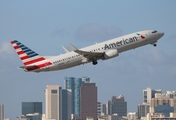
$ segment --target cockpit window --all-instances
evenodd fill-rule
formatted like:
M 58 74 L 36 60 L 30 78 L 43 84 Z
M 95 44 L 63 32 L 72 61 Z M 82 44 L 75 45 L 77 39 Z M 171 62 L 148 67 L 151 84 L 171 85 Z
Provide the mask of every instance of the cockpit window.
M 152 32 L 152 33 L 156 33 L 158 31 L 155 30 L 153 31 Z

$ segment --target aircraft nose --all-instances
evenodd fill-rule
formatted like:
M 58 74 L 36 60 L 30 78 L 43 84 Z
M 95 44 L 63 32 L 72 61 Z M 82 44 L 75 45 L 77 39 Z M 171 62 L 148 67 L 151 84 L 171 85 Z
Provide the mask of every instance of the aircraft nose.
M 164 34 L 164 32 L 159 32 L 159 36 L 162 37 Z
M 157 37 L 159 40 L 164 34 L 164 32 L 158 32 Z

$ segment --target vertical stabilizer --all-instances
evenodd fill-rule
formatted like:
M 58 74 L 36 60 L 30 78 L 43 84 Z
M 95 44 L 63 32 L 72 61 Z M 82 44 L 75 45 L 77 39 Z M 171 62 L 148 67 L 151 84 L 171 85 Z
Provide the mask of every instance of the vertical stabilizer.
M 27 47 L 21 43 L 16 40 L 12 40 L 14 41 L 11 41 L 11 43 L 18 55 L 25 66 L 32 65 L 35 63 L 40 62 L 45 60 L 45 58 L 41 56 L 37 53 Z

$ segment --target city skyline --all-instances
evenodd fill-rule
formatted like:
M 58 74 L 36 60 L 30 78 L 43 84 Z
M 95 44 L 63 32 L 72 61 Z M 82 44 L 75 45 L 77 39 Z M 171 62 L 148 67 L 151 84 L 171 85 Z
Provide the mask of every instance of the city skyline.
M 63 100 L 66 100 L 64 102 L 68 102 L 66 104 L 70 107 L 71 103 L 71 99 L 68 101 L 64 98 L 66 94 L 71 94 L 67 96 L 70 96 L 72 93 L 68 91 L 70 90 L 63 89 L 58 85 L 47 85 L 44 93 L 45 95 L 45 109 L 43 113 L 46 118 L 54 118 L 59 116 L 59 119 L 61 119 L 63 114 L 63 106 Z M 142 104 L 138 104 L 137 108 L 136 108 L 138 112 L 137 112 L 132 112 L 136 114 L 136 113 L 140 114 L 139 112 L 144 112 L 144 111 L 144 109 L 148 109 L 148 111 L 145 111 L 146 112 L 145 114 L 149 112 L 155 112 L 153 106 L 154 103 L 159 105 L 160 106 L 155 105 L 157 110 L 167 109 L 171 110 L 170 112 L 174 112 L 176 109 L 175 103 L 176 99 L 176 90 L 174 91 L 166 91 L 166 93 L 162 94 L 162 89 L 155 90 L 150 88 L 145 88 L 147 89 L 143 89 L 143 97 L 142 95 L 144 101 L 145 99 L 145 91 L 150 92 L 148 95 L 150 96 L 151 94 L 150 102 L 145 103 L 145 102 Z M 115 113 L 116 113 L 120 112 L 119 117 L 122 116 L 127 116 L 128 114 L 132 114 L 131 112 L 127 112 L 127 101 L 124 101 L 125 99 L 123 95 L 119 95 L 117 99 L 116 96 L 112 96 L 111 100 L 109 100 L 105 103 L 107 106 L 105 115 L 113 115 L 115 111 Z M 27 118 L 28 117 L 32 117 L 33 115 L 37 117 L 40 117 L 42 112 L 42 102 L 22 102 L 22 108 L 21 106 L 22 112 L 21 117 L 16 118 L 20 120 L 22 116 L 23 117 L 25 117 L 23 113 L 26 113 Z M 83 92 L 80 91 L 80 95 L 81 99 L 83 98 L 84 102 L 85 103 L 89 101 L 94 101 L 94 97 L 93 99 L 89 97 L 92 94 L 93 96 L 97 96 L 96 93 L 91 93 L 95 90 L 98 91 L 98 86 L 95 86 L 96 83 L 86 82 L 88 83 L 83 83 L 80 87 L 81 90 L 85 91 Z M 98 101 L 97 101 L 95 107 L 96 105 L 96 112 L 98 118 L 98 113 L 99 113 L 98 109 L 98 105 L 103 104 L 105 104 Z M 3 104 L 0 104 L 0 111 L 1 113 L 4 108 Z M 169 111 L 166 114 L 163 110 L 163 114 L 167 117 L 169 117 Z M 143 106 L 144 106 L 148 104 L 151 108 L 151 110 L 149 110 L 149 108 L 142 107 Z M 154 99 L 159 100 L 159 102 L 153 102 Z M 82 104 L 83 102 L 80 101 L 80 104 L 84 105 L 84 107 L 88 105 Z M 110 105 L 111 110 L 110 110 L 112 113 L 109 113 L 109 105 Z M 84 111 L 82 106 L 80 111 L 82 112 Z M 114 104 L 113 102 L 119 102 L 118 104 Z M 52 106 L 58 105 L 58 108 Z M 118 106 L 112 107 L 113 104 Z M 139 110 L 139 105 L 143 105 L 140 108 Z M 120 108 L 118 111 L 117 107 L 120 106 Z M 93 100 L 86 100 L 87 98 L 91 99 Z M 66 90 L 68 93 L 65 94 L 65 92 Z M 122 107 L 123 105 L 124 109 L 123 111 Z M 34 111 L 40 111 L 39 113 Z M 84 95 L 87 94 L 88 92 L 88 96 Z M 83 94 L 84 96 L 85 97 L 81 97 Z M 113 108 L 115 110 L 113 113 Z M 87 91 L 87 90 L 91 90 L 92 91 Z M 109 104 L 109 102 L 112 102 L 112 103 Z M 54 115 L 53 112 L 52 112 L 54 109 Z M 70 115 L 71 115 L 71 111 L 69 110 L 70 111 Z M 172 100 L 169 98 L 173 98 Z M 30 112 L 33 111 L 34 113 Z M 153 95 L 154 92 L 154 97 Z M 65 95 L 63 96 L 64 93 Z M 55 102 L 57 101 L 58 103 Z M 172 107 L 169 106 L 171 105 Z
M 58 103 L 57 103 L 59 107 L 58 107 L 58 111 L 59 111 L 64 108 L 62 107 L 63 105 L 61 105 L 61 102 L 59 102 L 61 100 L 62 101 L 63 99 L 62 97 L 64 97 L 66 94 L 65 94 L 65 91 L 67 91 L 68 93 L 67 94 L 72 94 L 72 92 L 69 93 L 69 90 L 66 90 L 66 89 L 62 89 L 62 86 L 59 86 L 59 85 L 47 85 L 44 94 L 45 94 L 45 103 L 44 103 L 46 107 L 45 108 L 43 107 L 43 108 L 45 112 L 42 113 L 45 114 L 46 117 L 46 119 L 48 115 L 46 116 L 46 113 L 48 111 L 50 115 L 51 118 L 51 113 L 52 113 L 52 115 L 55 115 L 51 112 L 52 110 L 56 111 L 55 108 L 54 109 L 52 109 L 52 106 L 49 108 L 50 109 L 50 112 L 47 110 L 48 109 L 48 105 L 47 106 L 48 102 L 47 103 L 48 99 L 49 99 L 50 102 L 51 102 L 50 104 L 53 105 L 56 104 L 56 103 L 53 104 L 51 101 L 51 98 L 49 98 L 47 97 L 48 95 L 51 96 L 51 94 L 50 93 L 52 93 L 52 94 L 54 95 L 54 94 L 59 94 L 57 95 L 58 98 L 56 98 L 56 96 L 55 97 L 53 96 L 52 97 L 54 97 L 54 99 L 53 98 L 54 102 L 56 101 L 54 99 L 58 99 L 57 101 L 58 101 Z M 148 100 L 149 101 L 151 100 L 151 102 L 153 102 L 153 99 L 157 99 L 160 98 L 160 96 L 163 96 L 164 98 L 163 100 L 161 100 L 162 101 L 162 103 L 166 103 L 164 102 L 165 101 L 165 99 L 168 99 L 169 100 L 169 98 L 175 98 L 176 101 L 176 90 L 168 90 L 168 91 L 166 91 L 166 93 L 163 94 L 162 89 L 153 90 L 155 89 L 147 88 L 142 90 L 143 91 L 143 95 L 141 95 L 141 98 L 143 98 L 143 101 L 145 101 L 145 97 L 144 96 L 145 96 L 145 91 L 149 92 L 148 91 L 151 92 L 151 93 L 148 93 L 149 96 L 151 95 L 152 97 L 150 98 L 150 100 Z M 42 102 L 24 102 L 23 100 L 22 104 L 21 103 L 22 106 L 21 109 L 22 109 L 22 114 L 21 115 L 23 115 L 23 113 L 24 111 L 31 111 L 31 110 L 34 111 L 38 109 L 39 111 L 41 111 L 42 112 L 41 110 L 39 110 L 39 109 L 41 109 L 42 106 L 41 105 L 42 105 Z M 109 103 L 110 101 L 116 101 L 116 100 L 120 100 L 121 101 L 122 98 L 122 101 L 124 101 L 124 96 L 122 95 L 117 96 L 118 97 L 118 99 L 116 99 L 116 96 L 112 96 L 111 100 L 107 100 L 107 102 L 104 103 L 101 103 L 101 104 L 109 105 Z M 150 106 L 150 102 L 149 103 L 147 102 L 147 103 L 144 102 L 143 104 L 141 104 L 143 102 L 141 101 L 141 103 L 138 103 L 137 107 L 136 107 L 136 110 L 132 112 L 136 112 L 137 113 L 137 111 L 139 112 L 139 105 L 142 105 L 141 108 L 140 108 L 141 110 L 140 111 L 145 108 L 146 109 L 148 109 L 149 112 L 149 108 L 146 108 L 144 107 L 142 108 L 142 106 L 149 105 Z M 86 83 L 84 83 L 82 87 L 84 86 L 84 84 L 87 86 L 91 86 L 92 87 L 92 84 L 94 86 L 96 83 L 91 83 L 91 82 L 89 82 L 87 83 L 88 85 L 86 85 Z M 2 112 L 2 108 L 4 109 L 4 105 L 3 104 L 0 104 L 2 106 L 0 111 Z M 73 103 L 71 101 L 67 101 L 67 103 L 66 104 L 71 105 L 70 103 Z M 171 106 L 173 106 L 174 105 L 174 101 L 172 99 Z M 109 108 L 106 108 L 106 112 L 107 112 L 107 114 L 111 115 L 108 113 Z M 62 115 L 59 115 L 59 114 L 63 114 L 62 111 L 61 112 L 57 112 L 60 113 L 58 114 L 59 116 L 62 117 Z M 124 111 L 126 111 L 126 115 L 127 113 L 130 113 L 129 111 L 127 112 L 128 109 Z M 176 106 L 173 108 L 173 110 L 176 110 Z M 97 105 L 101 102 L 97 101 Z M 96 89 L 97 89 L 98 92 L 98 86 L 95 86 L 95 87 L 97 87 Z M 98 110 L 97 110 L 97 117 L 98 117 Z M 125 101 L 127 105 L 128 101 Z M 31 108 L 36 108 L 32 110 Z M 65 95 L 63 96 L 63 93 L 64 93 Z M 159 106 L 160 109 L 161 105 Z M 146 113 L 145 114 L 147 113 L 147 111 L 145 111 Z M 83 77 L 83 78 L 86 78 L 86 77 Z M 90 80 L 90 78 L 87 77 Z M 80 86 L 80 89 L 81 89 L 81 86 Z M 63 92 L 63 93 L 60 93 L 60 92 Z M 154 96 L 153 96 L 153 93 L 154 93 Z M 98 106 L 97 106 L 97 109 L 98 109 Z M 30 109 L 27 109 L 27 107 Z M 152 108 L 152 111 L 153 111 L 153 108 Z M 31 116 L 33 113 L 31 113 Z M 89 94 L 92 93 L 90 92 Z M 73 77 L 71 77 L 72 79 Z M 170 107 L 169 105 L 168 107 Z M 169 116 L 167 116 L 168 118 Z M 56 90 L 57 90 L 57 93 Z M 67 95 L 70 96 L 70 95 Z M 63 101 L 66 102 L 66 101 Z M 166 107 L 167 107 L 167 104 Z M 30 114 L 27 114 L 30 115 Z M 69 98 L 71 100 L 71 99 Z M 71 111 L 70 112 L 71 113 Z
M 98 101 L 104 103 L 112 96 L 116 96 L 123 95 L 128 103 L 128 112 L 137 110 L 137 105 L 143 102 L 142 95 L 142 89 L 149 87 L 156 89 L 162 89 L 164 92 L 168 90 L 175 90 L 176 68 L 176 51 L 175 47 L 176 43 L 175 23 L 176 19 L 176 15 L 174 13 L 176 9 L 175 5 L 176 1 L 172 0 L 168 2 L 164 0 L 156 1 L 151 0 L 147 1 L 107 1 L 103 0 L 93 1 L 59 1 L 25 1 L 19 0 L 17 1 L 0 1 L 0 13 L 1 17 L 0 22 L 0 91 L 0 103 L 4 105 L 4 116 L 12 119 L 21 114 L 20 106 L 22 101 L 39 101 L 44 102 L 44 97 L 43 92 L 47 85 L 57 84 L 63 87 L 64 85 L 64 77 L 67 76 L 77 77 L 89 76 L 94 83 L 98 86 Z M 153 29 L 164 32 L 165 34 L 162 39 L 157 42 L 157 47 L 149 45 L 125 52 L 117 57 L 107 61 L 99 61 L 98 65 L 94 66 L 90 63 L 85 65 L 55 72 L 34 74 L 36 73 L 27 73 L 17 68 L 19 66 L 23 65 L 14 51 L 10 43 L 11 40 L 18 40 L 43 56 L 63 54 L 62 44 L 70 50 L 71 50 L 68 44 L 71 43 L 79 49 L 89 45 L 94 44 L 123 35 L 143 30 L 150 30 Z

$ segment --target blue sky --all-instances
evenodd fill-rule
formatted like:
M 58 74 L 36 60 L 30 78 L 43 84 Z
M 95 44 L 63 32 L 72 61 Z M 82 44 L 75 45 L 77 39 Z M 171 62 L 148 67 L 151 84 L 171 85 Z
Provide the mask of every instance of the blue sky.
M 110 1 L 102 0 L 92 1 L 84 1 L 80 0 L 74 1 L 66 1 L 62 0 L 58 1 L 54 0 L 50 1 L 45 0 L 41 1 L 30 0 L 32 1 L 14 0 L 16 1 L 0 1 L 0 97 L 0 103 L 5 105 L 5 116 L 14 119 L 21 114 L 21 102 L 34 101 L 40 101 L 44 103 L 44 90 L 48 84 L 57 84 L 64 88 L 64 77 L 78 77 L 89 76 L 92 82 L 95 82 L 98 88 L 98 101 L 105 103 L 114 96 L 124 95 L 128 105 L 128 112 L 133 111 L 137 111 L 137 104 L 142 103 L 142 90 L 148 87 L 155 89 L 162 89 L 164 94 L 168 90 L 175 90 L 176 78 L 176 51 L 175 47 L 176 41 L 176 22 L 175 8 L 176 1 L 172 0 L 168 1 L 163 0 L 133 1 L 129 1 L 125 0 L 121 1 L 114 0 Z M 116 58 L 106 61 L 99 61 L 98 65 L 94 66 L 90 63 L 69 69 L 60 71 L 45 73 L 27 73 L 16 67 L 23 65 L 12 48 L 9 42 L 12 40 L 16 39 L 41 55 L 57 55 L 64 52 L 61 45 L 63 45 L 69 48 L 68 43 L 71 43 L 80 48 L 100 42 L 109 39 L 130 33 L 150 29 L 155 29 L 163 32 L 166 34 L 158 42 L 156 48 L 151 45 L 149 45 L 122 53 Z

